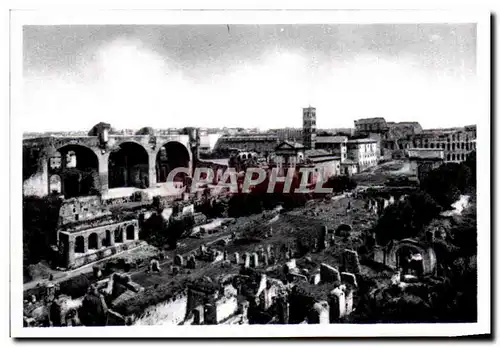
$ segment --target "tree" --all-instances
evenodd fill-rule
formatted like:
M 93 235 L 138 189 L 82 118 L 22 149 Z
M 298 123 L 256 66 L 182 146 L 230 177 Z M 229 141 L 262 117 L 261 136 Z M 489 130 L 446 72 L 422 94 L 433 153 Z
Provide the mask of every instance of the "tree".
M 337 193 L 352 190 L 356 188 L 357 184 L 354 180 L 347 176 L 341 175 L 343 176 L 336 176 L 330 177 L 327 181 L 323 186 L 326 188 L 332 188 L 333 192 Z
M 437 203 L 446 209 L 449 209 L 451 204 L 452 204 L 459 199 L 461 193 L 466 193 L 471 183 L 471 169 L 466 165 L 462 163 L 447 163 L 429 172 L 429 173 L 421 183 L 421 188 L 431 195 Z
M 376 226 L 375 230 L 377 237 L 377 242 L 384 245 L 391 240 L 397 240 L 416 237 L 431 220 L 439 215 L 441 208 L 432 198 L 429 194 L 420 191 L 410 195 L 405 201 L 399 201 L 385 209 Z

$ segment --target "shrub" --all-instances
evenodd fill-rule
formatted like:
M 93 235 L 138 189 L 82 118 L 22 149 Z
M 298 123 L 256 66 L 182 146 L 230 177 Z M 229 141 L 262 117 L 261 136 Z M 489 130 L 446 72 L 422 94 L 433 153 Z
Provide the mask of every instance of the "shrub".
M 90 284 L 90 280 L 84 275 L 82 274 L 72 278 L 60 284 L 60 289 L 61 293 L 71 296 L 73 298 L 77 298 L 83 296 L 87 291 Z

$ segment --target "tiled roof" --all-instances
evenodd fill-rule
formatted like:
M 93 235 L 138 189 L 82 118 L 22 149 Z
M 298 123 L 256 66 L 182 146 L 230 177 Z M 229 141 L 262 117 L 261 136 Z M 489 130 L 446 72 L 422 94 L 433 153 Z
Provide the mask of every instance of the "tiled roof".
M 370 124 L 382 122 L 385 122 L 385 119 L 382 117 L 375 117 L 371 118 L 359 119 L 355 121 L 358 124 Z
M 282 142 L 277 146 L 278 148 L 284 145 L 287 145 L 295 149 L 303 149 L 304 147 L 303 145 L 297 142 L 289 141 L 290 140 L 286 140 Z

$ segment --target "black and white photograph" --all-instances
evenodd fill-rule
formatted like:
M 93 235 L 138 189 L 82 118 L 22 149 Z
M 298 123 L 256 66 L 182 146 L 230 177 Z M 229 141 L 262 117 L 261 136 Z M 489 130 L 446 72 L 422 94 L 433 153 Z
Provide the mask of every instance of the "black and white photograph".
M 11 47 L 11 334 L 20 337 L 268 337 L 452 336 L 490 333 L 490 54 L 490 14 L 454 11 L 262 11 L 98 10 L 92 11 L 12 11 L 10 27 Z

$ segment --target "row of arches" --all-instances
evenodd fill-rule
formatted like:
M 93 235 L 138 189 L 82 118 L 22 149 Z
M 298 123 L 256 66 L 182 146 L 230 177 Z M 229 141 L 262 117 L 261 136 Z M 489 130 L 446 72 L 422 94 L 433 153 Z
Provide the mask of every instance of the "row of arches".
M 99 161 L 96 153 L 88 147 L 82 145 L 70 144 L 62 147 L 50 154 L 49 163 L 49 192 L 63 194 L 66 198 L 89 195 L 94 195 L 100 191 Z M 134 142 L 124 142 L 110 153 L 108 161 L 108 188 L 132 187 L 145 189 L 150 186 L 149 154 L 143 146 Z M 167 143 L 160 148 L 156 156 L 155 165 L 156 182 L 162 183 L 167 181 L 168 174 L 174 169 L 180 167 L 189 167 L 190 157 L 188 150 L 184 145 L 178 142 L 173 141 Z
M 108 247 L 112 245 L 112 240 L 114 240 L 114 243 L 123 243 L 124 241 L 131 241 L 135 239 L 135 228 L 133 225 L 129 225 L 126 229 L 125 236 L 125 240 L 122 230 L 119 228 L 113 232 L 109 230 L 105 230 L 105 237 L 101 240 L 101 244 L 99 244 L 99 238 L 97 233 L 91 233 L 88 237 L 87 250 L 96 250 L 102 247 Z M 84 236 L 78 236 L 75 238 L 74 253 L 86 253 L 85 240 Z

